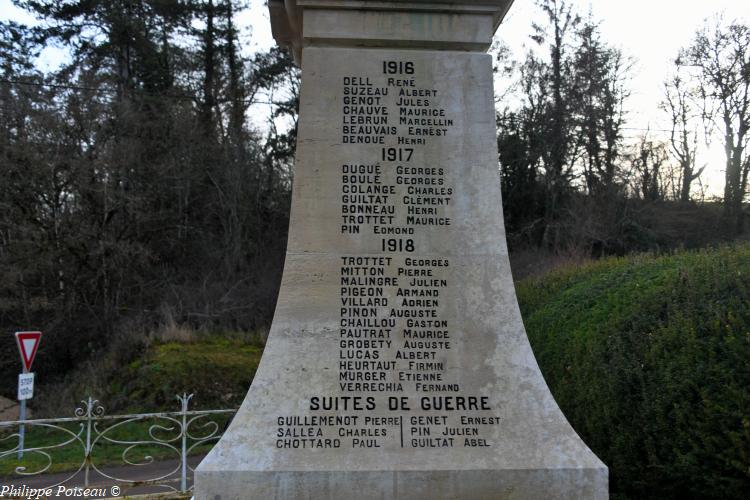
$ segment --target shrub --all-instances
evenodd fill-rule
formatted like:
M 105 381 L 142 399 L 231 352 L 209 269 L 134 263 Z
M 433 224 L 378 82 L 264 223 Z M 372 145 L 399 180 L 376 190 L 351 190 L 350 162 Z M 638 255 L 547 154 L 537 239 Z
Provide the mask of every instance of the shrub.
M 750 245 L 655 257 L 644 256 L 605 260 L 577 269 L 563 269 L 543 278 L 518 283 L 518 296 L 528 335 L 546 379 L 560 407 L 579 434 L 609 467 L 613 499 L 717 499 L 744 498 L 750 487 Z

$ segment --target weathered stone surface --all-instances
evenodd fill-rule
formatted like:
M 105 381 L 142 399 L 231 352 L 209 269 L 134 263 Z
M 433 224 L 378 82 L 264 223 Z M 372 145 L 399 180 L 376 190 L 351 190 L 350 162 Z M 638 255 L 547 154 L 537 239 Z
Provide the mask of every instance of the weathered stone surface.
M 299 1 L 296 24 L 305 34 L 295 36 L 303 66 L 298 146 L 289 241 L 281 290 L 269 340 L 252 387 L 229 430 L 196 471 L 196 498 L 363 499 L 607 499 L 607 470 L 570 427 L 548 391 L 527 340 L 516 301 L 504 235 L 497 164 L 491 57 L 471 51 L 433 50 L 424 47 L 470 48 L 487 45 L 505 2 L 401 2 L 421 8 L 409 22 L 410 10 L 391 10 L 396 2 L 366 2 L 383 6 L 381 10 L 356 10 L 361 2 Z M 405 41 L 409 49 L 377 48 L 388 40 Z M 419 36 L 429 14 L 436 16 L 430 36 Z M 337 15 L 363 29 L 345 29 L 331 22 Z

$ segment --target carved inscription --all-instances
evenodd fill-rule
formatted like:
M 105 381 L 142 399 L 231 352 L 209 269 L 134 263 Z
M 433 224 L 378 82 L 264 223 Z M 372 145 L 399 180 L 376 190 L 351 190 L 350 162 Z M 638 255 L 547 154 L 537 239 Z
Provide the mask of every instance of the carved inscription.
M 430 237 L 449 238 L 453 224 L 455 164 L 425 163 L 426 150 L 455 133 L 455 120 L 446 108 L 445 93 L 424 83 L 430 80 L 415 60 L 383 60 L 366 73 L 340 76 L 340 142 L 347 147 L 347 161 L 337 166 L 340 173 L 340 233 L 364 253 L 341 254 L 337 284 L 339 291 L 337 346 L 331 345 L 331 376 L 336 376 L 336 393 L 311 395 L 305 403 L 306 414 L 278 416 L 276 447 L 292 450 L 316 448 L 436 448 L 492 446 L 488 429 L 501 423 L 487 397 L 479 395 L 478 387 L 464 387 L 455 375 L 462 367 L 452 366 L 458 326 L 446 318 L 447 295 L 451 290 L 451 257 L 434 256 L 430 248 L 420 248 Z

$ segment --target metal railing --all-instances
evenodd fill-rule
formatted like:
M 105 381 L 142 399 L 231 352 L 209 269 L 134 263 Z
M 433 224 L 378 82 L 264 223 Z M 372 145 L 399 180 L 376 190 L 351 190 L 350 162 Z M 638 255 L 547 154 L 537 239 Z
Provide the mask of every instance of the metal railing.
M 193 394 L 176 395 L 180 405 L 180 411 L 119 415 L 107 415 L 99 401 L 89 397 L 74 411 L 74 417 L 9 421 L 0 421 L 0 466 L 5 465 L 0 482 L 6 483 L 17 482 L 34 477 L 37 488 L 54 488 L 64 485 L 91 486 L 92 472 L 102 477 L 96 481 L 121 487 L 123 492 L 134 487 L 151 486 L 170 493 L 188 493 L 192 488 L 188 483 L 188 476 L 194 469 L 188 462 L 188 456 L 195 452 L 206 451 L 207 445 L 218 440 L 223 432 L 226 421 L 238 410 L 234 409 L 190 411 L 188 406 Z M 70 448 L 81 449 L 80 465 L 69 458 Z M 155 463 L 171 464 L 171 460 L 178 459 L 175 467 L 154 468 Z M 26 430 L 26 447 L 21 449 L 21 428 Z M 7 473 L 9 460 L 18 460 L 9 477 Z M 55 464 L 55 458 L 66 452 L 65 464 Z M 45 476 L 52 472 L 53 481 L 44 482 Z M 116 461 L 113 457 L 113 451 L 121 455 Z M 138 477 L 127 477 L 132 472 L 137 472 Z M 12 447 L 4 450 L 6 443 Z M 35 444 L 34 431 L 38 434 Z

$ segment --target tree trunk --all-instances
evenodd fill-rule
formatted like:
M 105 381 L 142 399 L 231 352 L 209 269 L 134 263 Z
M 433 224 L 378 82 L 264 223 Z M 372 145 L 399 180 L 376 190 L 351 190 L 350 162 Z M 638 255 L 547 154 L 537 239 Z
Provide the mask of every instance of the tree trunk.
M 206 26 L 204 34 L 204 71 L 203 94 L 202 120 L 205 136 L 212 136 L 214 132 L 213 114 L 213 110 L 215 106 L 215 96 L 214 87 L 216 78 L 215 74 L 216 70 L 215 66 L 216 62 L 215 46 L 214 39 L 215 35 L 214 22 L 214 7 L 213 0 L 209 0 L 205 6 L 206 22 Z

